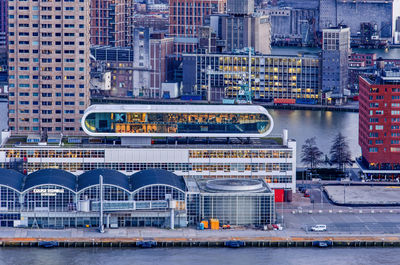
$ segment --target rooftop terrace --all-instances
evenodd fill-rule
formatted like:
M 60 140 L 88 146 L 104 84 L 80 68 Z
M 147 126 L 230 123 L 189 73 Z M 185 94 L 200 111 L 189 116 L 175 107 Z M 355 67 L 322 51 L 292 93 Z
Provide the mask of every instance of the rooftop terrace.
M 282 135 L 271 135 L 265 138 L 197 138 L 175 138 L 171 137 L 167 138 L 161 137 L 152 137 L 150 144 L 136 144 L 132 145 L 122 144 L 120 137 L 90 137 L 86 136 L 82 137 L 63 137 L 60 142 L 28 142 L 26 136 L 15 136 L 7 138 L 2 145 L 1 148 L 24 148 L 47 149 L 52 148 L 56 149 L 61 148 L 75 148 L 79 149 L 84 148 L 98 149 L 113 148 L 132 148 L 133 145 L 136 148 L 170 148 L 174 149 L 197 148 L 228 149 L 235 148 L 239 149 L 258 148 L 287 148 L 283 143 Z

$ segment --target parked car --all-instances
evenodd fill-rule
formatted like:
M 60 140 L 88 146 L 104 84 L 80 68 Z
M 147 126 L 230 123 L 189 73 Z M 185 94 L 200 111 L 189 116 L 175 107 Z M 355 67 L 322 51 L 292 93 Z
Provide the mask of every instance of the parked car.
M 311 227 L 311 231 L 318 232 L 322 232 L 327 230 L 327 226 L 323 224 L 318 224 L 316 225 Z
M 303 186 L 299 186 L 298 189 L 301 193 L 304 193 L 306 191 L 306 187 L 302 185 Z

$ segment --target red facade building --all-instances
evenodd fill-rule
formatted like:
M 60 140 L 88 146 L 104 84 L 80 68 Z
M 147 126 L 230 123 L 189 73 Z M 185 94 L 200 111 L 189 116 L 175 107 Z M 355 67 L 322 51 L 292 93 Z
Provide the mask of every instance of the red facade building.
M 362 158 L 357 161 L 365 177 L 369 179 L 397 179 L 400 174 L 400 70 L 397 68 L 388 70 L 380 70 L 379 74 L 367 76 L 360 76 L 359 83 L 360 92 L 359 97 L 360 104 L 359 111 L 359 144 L 362 150 Z
M 169 36 L 174 37 L 175 38 L 174 51 L 177 56 L 183 53 L 193 53 L 197 47 L 197 39 L 199 27 L 203 26 L 205 18 L 213 13 L 224 13 L 226 0 L 169 0 Z
M 355 63 L 356 62 L 363 64 L 363 67 L 373 67 L 375 63 L 376 59 L 376 54 L 374 53 L 367 53 L 363 54 L 359 53 L 352 53 L 350 57 L 350 61 Z
M 129 47 L 132 45 L 130 35 L 130 28 L 132 13 L 134 9 L 133 1 L 121 0 L 90 0 L 90 43 L 92 46 L 96 45 L 120 47 Z
M 161 32 L 156 34 L 151 34 L 150 39 L 150 64 L 152 70 L 150 74 L 150 85 L 151 89 L 159 91 L 157 95 L 161 96 L 160 90 L 162 82 L 172 79 L 172 74 L 170 65 L 171 57 L 169 56 L 173 54 L 173 38 L 166 38 Z

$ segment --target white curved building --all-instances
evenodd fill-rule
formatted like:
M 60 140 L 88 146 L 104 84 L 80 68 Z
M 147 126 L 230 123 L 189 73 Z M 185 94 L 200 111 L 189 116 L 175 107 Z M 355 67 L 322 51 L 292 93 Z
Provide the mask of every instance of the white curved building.
M 229 178 L 240 179 L 263 179 L 274 190 L 277 202 L 284 200 L 284 190 L 296 191 L 296 141 L 288 138 L 287 131 L 280 135 L 267 135 L 272 131 L 273 121 L 267 110 L 259 106 L 242 105 L 95 105 L 87 109 L 82 120 L 82 127 L 88 136 L 70 138 L 65 136 L 59 144 L 49 143 L 35 144 L 31 142 L 14 144 L 21 141 L 21 137 L 16 138 L 7 136 L 4 132 L 3 142 L 0 148 L 0 166 L 7 168 L 13 167 L 18 164 L 25 173 L 31 173 L 42 169 L 53 168 L 61 169 L 76 175 L 101 168 L 115 170 L 128 176 L 143 170 L 156 169 L 166 170 L 178 176 L 211 179 Z M 83 183 L 84 177 L 78 184 L 81 198 L 95 198 L 97 194 L 93 182 Z M 109 182 L 110 191 L 121 192 L 114 200 L 122 199 L 129 195 L 126 182 L 120 189 Z M 113 175 L 113 180 L 120 179 L 121 175 Z
M 249 105 L 93 105 L 86 110 L 82 119 L 82 128 L 89 136 L 148 137 L 251 137 L 261 138 L 266 136 L 273 130 L 273 121 L 267 110 L 261 106 Z

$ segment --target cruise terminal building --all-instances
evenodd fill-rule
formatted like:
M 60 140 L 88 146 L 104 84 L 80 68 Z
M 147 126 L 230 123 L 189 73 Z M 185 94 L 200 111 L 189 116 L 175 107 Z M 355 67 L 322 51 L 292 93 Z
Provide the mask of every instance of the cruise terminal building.
M 103 218 L 105 227 L 109 228 L 126 227 L 157 227 L 166 228 L 185 227 L 198 224 L 202 220 L 217 218 L 222 224 L 241 225 L 262 225 L 274 223 L 275 219 L 274 198 L 273 193 L 262 179 L 245 180 L 241 179 L 205 179 L 185 178 L 164 170 L 158 169 L 143 170 L 130 176 L 125 175 L 117 171 L 109 169 L 95 169 L 77 176 L 65 171 L 57 169 L 46 169 L 40 170 L 26 176 L 16 171 L 8 169 L 0 169 L 0 227 L 26 227 L 49 228 L 82 227 L 99 227 L 100 193 L 103 189 Z M 100 185 L 100 175 L 104 179 Z
M 295 192 L 296 142 L 287 138 L 287 131 L 280 135 L 271 135 L 273 121 L 267 110 L 260 106 L 246 105 L 93 105 L 87 109 L 82 119 L 82 128 L 86 135 L 81 137 L 58 137 L 50 134 L 46 142 L 33 135 L 17 139 L 3 131 L 0 151 L 0 167 L 17 169 L 22 173 L 19 182 L 9 187 L 0 174 L 1 190 L 15 197 L 4 202 L 0 199 L 0 214 L 5 213 L 1 225 L 22 222 L 21 225 L 50 227 L 55 226 L 92 226 L 99 222 L 99 175 L 103 177 L 105 224 L 116 226 L 155 226 L 160 227 L 183 226 L 194 224 L 204 219 L 215 218 L 232 225 L 267 224 L 275 221 L 274 201 L 283 201 L 287 192 Z M 104 174 L 98 174 L 102 169 Z

